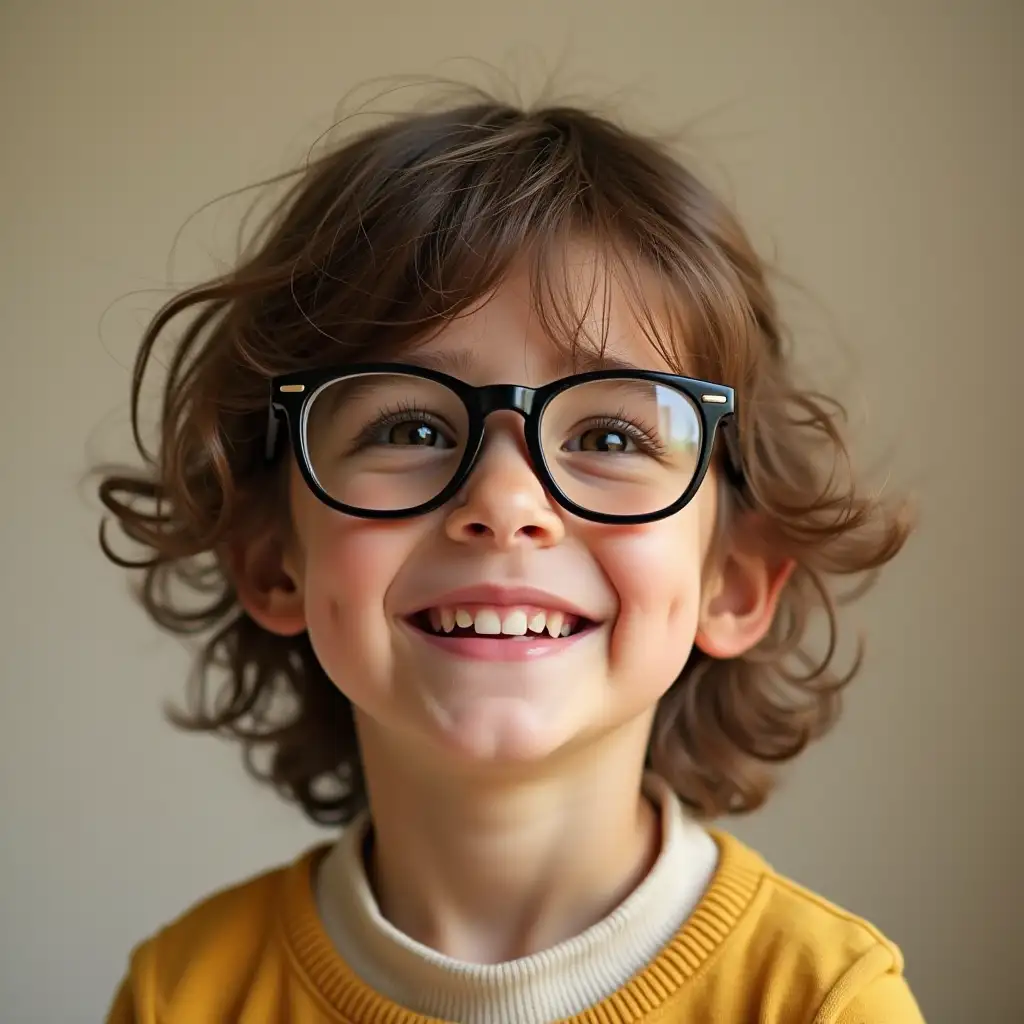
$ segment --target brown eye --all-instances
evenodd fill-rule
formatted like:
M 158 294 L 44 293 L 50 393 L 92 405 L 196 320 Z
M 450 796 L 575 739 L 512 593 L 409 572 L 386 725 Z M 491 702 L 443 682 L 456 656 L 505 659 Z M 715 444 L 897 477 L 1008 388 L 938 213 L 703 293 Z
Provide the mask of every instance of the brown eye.
M 628 451 L 630 442 L 624 432 L 602 428 L 586 430 L 579 437 L 579 451 L 590 451 L 624 453 Z
M 420 444 L 430 447 L 437 439 L 437 430 L 425 423 L 399 423 L 392 427 L 388 432 L 387 438 L 390 444 Z
M 437 429 L 424 422 L 408 421 L 394 425 L 388 432 L 388 443 L 401 446 L 447 447 L 445 440 Z

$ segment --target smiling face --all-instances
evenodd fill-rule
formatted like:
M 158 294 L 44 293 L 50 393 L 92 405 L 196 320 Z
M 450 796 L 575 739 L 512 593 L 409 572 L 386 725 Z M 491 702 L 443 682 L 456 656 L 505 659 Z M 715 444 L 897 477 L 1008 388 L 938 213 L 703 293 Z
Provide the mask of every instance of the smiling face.
M 520 415 L 502 410 L 488 417 L 482 452 L 465 486 L 446 506 L 422 516 L 385 521 L 347 517 L 317 500 L 293 465 L 290 481 L 293 532 L 282 565 L 286 584 L 238 589 L 251 615 L 278 633 L 306 630 L 325 672 L 353 703 L 364 747 L 375 735 L 401 741 L 404 749 L 475 764 L 534 763 L 625 729 L 643 746 L 657 702 L 678 676 L 702 627 L 712 647 L 753 641 L 725 633 L 715 641 L 715 621 L 738 622 L 738 604 L 751 604 L 750 574 L 712 573 L 718 583 L 708 585 L 704 572 L 716 521 L 716 479 L 711 471 L 693 500 L 677 514 L 652 523 L 628 526 L 591 523 L 567 512 L 547 494 L 531 465 Z M 516 383 L 536 387 L 574 371 L 537 320 L 526 275 L 510 275 L 487 302 L 451 322 L 402 358 L 452 370 L 470 384 Z M 600 328 L 608 357 L 640 368 L 671 371 L 638 327 L 623 297 L 611 285 Z M 387 441 L 405 448 L 430 448 L 427 458 L 443 458 L 452 441 L 435 435 L 435 427 L 400 422 L 384 426 Z M 621 447 L 625 439 L 599 428 L 572 439 L 567 447 L 606 450 Z

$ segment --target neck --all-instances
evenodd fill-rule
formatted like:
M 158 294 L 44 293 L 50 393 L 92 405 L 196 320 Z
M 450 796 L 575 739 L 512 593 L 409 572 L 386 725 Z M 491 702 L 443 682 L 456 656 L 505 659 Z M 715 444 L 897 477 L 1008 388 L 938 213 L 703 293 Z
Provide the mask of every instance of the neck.
M 657 856 L 661 837 L 655 812 L 640 792 L 649 722 L 638 720 L 594 750 L 567 756 L 555 771 L 548 764 L 542 774 L 480 778 L 478 773 L 459 772 L 397 750 L 364 721 L 360 728 L 361 753 L 367 781 L 373 830 L 369 875 L 381 912 L 400 932 L 456 960 L 498 964 L 532 954 L 579 934 L 609 914 L 644 879 Z

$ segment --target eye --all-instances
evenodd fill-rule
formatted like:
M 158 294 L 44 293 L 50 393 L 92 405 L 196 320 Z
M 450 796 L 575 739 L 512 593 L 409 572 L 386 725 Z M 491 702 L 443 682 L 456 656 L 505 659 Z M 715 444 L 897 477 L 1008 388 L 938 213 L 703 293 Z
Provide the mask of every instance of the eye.
M 424 420 L 404 420 L 385 426 L 380 435 L 380 443 L 392 444 L 398 447 L 438 447 L 438 449 L 449 449 L 456 446 L 450 438 L 445 436 L 438 428 Z
M 603 452 L 626 453 L 636 448 L 635 444 L 625 431 L 602 427 L 589 429 L 581 433 L 579 437 L 577 450 L 584 451 Z
M 395 424 L 387 428 L 384 432 L 384 439 L 387 444 L 398 446 L 411 446 L 445 448 L 453 447 L 452 442 L 438 429 L 430 423 L 419 420 L 407 420 Z
M 429 410 L 406 407 L 379 410 L 369 422 L 344 424 L 339 429 L 339 436 L 352 438 L 345 445 L 345 450 L 350 454 L 377 452 L 416 448 L 422 451 L 446 451 L 458 448 L 460 432 L 450 425 L 445 418 Z

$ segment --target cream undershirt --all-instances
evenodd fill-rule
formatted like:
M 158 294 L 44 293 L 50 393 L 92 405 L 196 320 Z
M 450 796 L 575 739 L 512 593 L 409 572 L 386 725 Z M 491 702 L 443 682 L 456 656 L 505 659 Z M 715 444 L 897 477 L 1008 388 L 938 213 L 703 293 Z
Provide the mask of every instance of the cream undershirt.
M 665 781 L 651 773 L 644 779 L 644 791 L 660 813 L 662 846 L 654 866 L 640 885 L 610 915 L 579 935 L 530 956 L 499 964 L 476 964 L 450 958 L 406 936 L 383 918 L 367 878 L 362 853 L 371 821 L 364 813 L 345 832 L 323 861 L 317 879 L 317 903 L 324 927 L 339 955 L 362 980 L 386 998 L 420 1014 L 468 1024 L 541 1024 L 579 1013 L 612 994 L 652 960 L 692 913 L 715 871 L 718 853 L 714 839 L 690 817 Z

